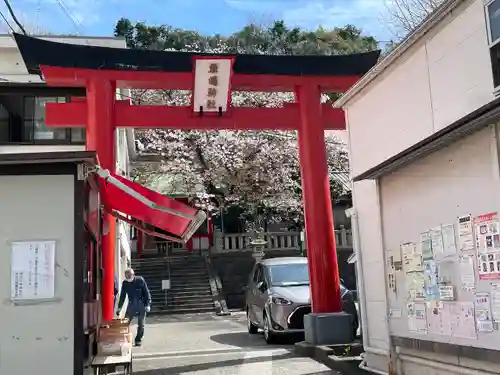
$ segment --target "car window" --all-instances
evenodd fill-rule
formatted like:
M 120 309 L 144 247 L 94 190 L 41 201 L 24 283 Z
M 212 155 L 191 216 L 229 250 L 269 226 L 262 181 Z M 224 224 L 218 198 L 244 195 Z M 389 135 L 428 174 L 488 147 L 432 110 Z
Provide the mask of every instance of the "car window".
M 273 265 L 269 267 L 269 275 L 272 285 L 276 286 L 293 285 L 309 285 L 309 278 L 308 267 L 307 263 L 290 263 L 288 264 L 281 264 Z

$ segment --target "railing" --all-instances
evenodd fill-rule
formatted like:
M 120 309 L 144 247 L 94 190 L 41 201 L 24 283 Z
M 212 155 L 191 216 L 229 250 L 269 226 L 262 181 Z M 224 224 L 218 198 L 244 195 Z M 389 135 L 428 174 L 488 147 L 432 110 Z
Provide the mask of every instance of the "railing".
M 252 250 L 251 242 L 253 238 L 251 234 L 247 233 L 233 234 L 227 234 L 215 233 L 214 238 L 214 245 L 212 249 L 213 252 L 226 252 Z M 297 250 L 301 249 L 301 232 L 268 232 L 263 235 L 264 240 L 266 241 L 265 250 Z M 335 231 L 336 243 L 337 249 L 352 249 L 352 238 L 351 231 L 343 228 Z

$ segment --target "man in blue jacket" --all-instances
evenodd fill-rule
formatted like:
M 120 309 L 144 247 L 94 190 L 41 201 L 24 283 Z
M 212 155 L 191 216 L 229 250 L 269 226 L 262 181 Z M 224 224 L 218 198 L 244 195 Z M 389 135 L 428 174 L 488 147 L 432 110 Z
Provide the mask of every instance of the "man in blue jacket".
M 143 277 L 135 275 L 133 269 L 127 269 L 125 272 L 125 280 L 123 281 L 118 304 L 118 310 L 117 314 L 119 314 L 125 301 L 125 296 L 128 296 L 128 304 L 125 317 L 126 316 L 131 322 L 135 316 L 138 318 L 138 324 L 137 333 L 135 339 L 135 346 L 141 346 L 144 333 L 146 314 L 150 312 L 151 300 L 151 295 L 147 285 Z

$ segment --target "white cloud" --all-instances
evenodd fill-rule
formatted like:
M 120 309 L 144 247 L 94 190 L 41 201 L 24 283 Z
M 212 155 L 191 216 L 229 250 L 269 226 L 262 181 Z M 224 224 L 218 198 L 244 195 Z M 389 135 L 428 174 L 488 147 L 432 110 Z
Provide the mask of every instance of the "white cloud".
M 225 0 L 226 4 L 235 9 L 246 12 L 259 13 L 273 13 L 274 16 L 284 19 L 287 24 L 312 29 L 321 26 L 327 27 L 342 26 L 348 24 L 353 24 L 369 33 L 382 38 L 386 33 L 382 20 L 382 13 L 385 9 L 385 2 L 388 0 Z

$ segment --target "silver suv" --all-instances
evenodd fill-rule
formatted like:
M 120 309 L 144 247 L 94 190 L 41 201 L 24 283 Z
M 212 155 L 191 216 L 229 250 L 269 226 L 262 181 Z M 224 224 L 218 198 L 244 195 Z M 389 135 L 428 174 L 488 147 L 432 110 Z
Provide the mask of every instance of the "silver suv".
M 311 304 L 307 258 L 299 257 L 285 257 L 262 260 L 256 263 L 250 276 L 246 292 L 246 307 L 248 332 L 255 335 L 259 329 L 263 329 L 266 342 L 272 343 L 276 335 L 303 332 L 304 328 L 304 315 L 311 313 Z M 343 310 L 353 316 L 352 320 L 354 337 L 358 328 L 358 316 L 353 296 L 351 292 L 341 285 L 341 292 L 343 303 Z

